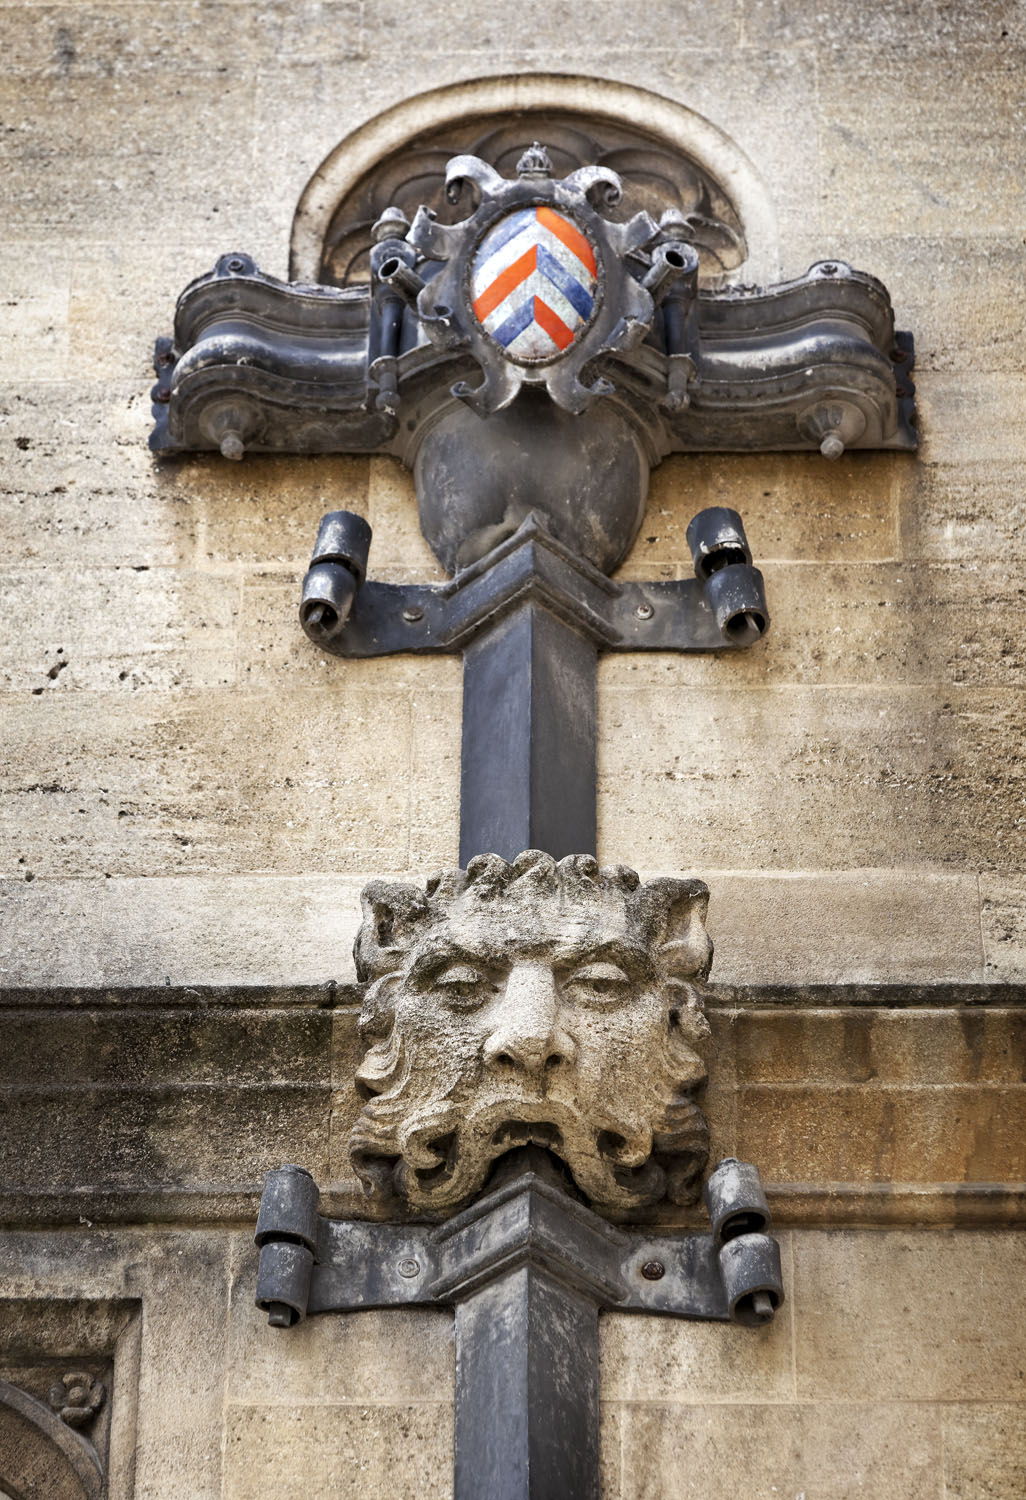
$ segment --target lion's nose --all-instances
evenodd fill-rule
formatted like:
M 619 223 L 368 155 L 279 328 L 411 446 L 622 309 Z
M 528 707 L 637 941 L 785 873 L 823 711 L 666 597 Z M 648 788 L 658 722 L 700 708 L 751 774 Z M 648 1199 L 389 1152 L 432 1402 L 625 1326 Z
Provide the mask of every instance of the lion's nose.
M 559 1026 L 560 1008 L 554 977 L 550 968 L 542 962 L 527 962 L 515 965 L 509 976 L 503 995 L 495 1004 L 494 1026 L 485 1044 L 484 1057 L 489 1064 L 515 1067 L 533 1074 L 553 1070 L 574 1060 L 576 1049 L 573 1039 Z

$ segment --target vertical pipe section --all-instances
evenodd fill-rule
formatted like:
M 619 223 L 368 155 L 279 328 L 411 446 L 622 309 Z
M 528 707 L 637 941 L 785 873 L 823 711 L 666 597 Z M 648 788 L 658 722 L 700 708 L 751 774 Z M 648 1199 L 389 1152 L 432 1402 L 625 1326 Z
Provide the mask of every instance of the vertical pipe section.
M 461 866 L 481 853 L 495 853 L 509 860 L 530 847 L 555 856 L 596 853 L 596 688 L 597 646 L 535 599 L 520 603 L 472 641 L 464 651 L 460 853 Z
M 455 1500 L 599 1500 L 598 1308 L 531 1265 L 521 1265 L 458 1304 L 456 1319 Z

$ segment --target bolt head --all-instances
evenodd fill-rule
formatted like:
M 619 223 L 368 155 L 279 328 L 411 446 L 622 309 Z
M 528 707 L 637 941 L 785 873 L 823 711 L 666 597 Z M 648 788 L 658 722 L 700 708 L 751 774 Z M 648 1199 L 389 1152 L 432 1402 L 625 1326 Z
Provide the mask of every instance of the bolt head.
M 400 1261 L 397 1268 L 400 1275 L 407 1279 L 411 1279 L 417 1276 L 420 1271 L 420 1264 L 415 1258 L 408 1258 Z
M 416 623 L 422 620 L 424 615 L 423 609 L 417 606 L 410 606 L 402 609 L 402 619 L 407 623 Z
M 642 602 L 635 607 L 634 614 L 639 620 L 646 621 L 652 618 L 654 613 L 654 609 L 652 605 L 646 602 Z
M 656 1281 L 661 1279 L 665 1274 L 665 1266 L 661 1261 L 655 1260 L 651 1260 L 644 1263 L 641 1269 L 641 1273 L 644 1278 L 650 1281 Z

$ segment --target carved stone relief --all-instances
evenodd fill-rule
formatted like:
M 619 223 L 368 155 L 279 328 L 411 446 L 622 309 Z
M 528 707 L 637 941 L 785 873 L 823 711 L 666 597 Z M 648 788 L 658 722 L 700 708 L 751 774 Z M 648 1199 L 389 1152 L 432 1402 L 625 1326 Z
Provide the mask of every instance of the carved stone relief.
M 700 1053 L 709 1030 L 701 1007 L 713 948 L 703 925 L 709 892 L 699 880 L 658 879 L 642 885 L 634 871 L 621 866 L 600 869 L 592 856 L 552 857 L 530 850 L 509 863 L 492 854 L 432 877 L 424 888 L 374 881 L 363 892 L 364 919 L 356 943 L 357 970 L 366 987 L 360 1029 L 369 1047 L 356 1078 L 367 1101 L 351 1136 L 350 1157 L 369 1192 L 385 1199 L 397 1195 L 418 1211 L 450 1212 L 482 1188 L 494 1160 L 519 1146 L 534 1142 L 562 1160 L 593 1207 L 616 1214 L 666 1198 L 678 1204 L 695 1201 L 708 1151 L 708 1131 L 698 1101 L 707 1074 Z
M 138 1303 L 129 1300 L 91 1301 L 36 1300 L 11 1298 L 0 1301 L 0 1500 L 129 1500 L 133 1487 L 136 1407 L 141 1328 Z
M 0 1485 L 22 1500 L 100 1500 L 104 1493 L 104 1463 L 88 1432 L 90 1422 L 99 1414 L 104 1384 L 84 1371 L 74 1372 L 76 1393 L 87 1389 L 97 1397 L 95 1409 L 89 1412 L 75 1406 L 76 1421 L 65 1420 L 63 1407 L 59 1412 L 25 1388 L 38 1372 L 30 1369 L 19 1373 L 23 1385 L 0 1379 Z M 65 1379 L 56 1382 L 64 1392 Z
M 743 263 L 747 255 L 743 227 L 735 207 L 719 184 L 697 163 L 645 131 L 620 122 L 587 120 L 572 112 L 536 108 L 505 117 L 471 118 L 430 131 L 382 162 L 337 205 L 325 236 L 319 280 L 342 287 L 369 282 L 373 224 L 391 207 L 397 207 L 411 222 L 423 204 L 442 226 L 466 218 L 466 205 L 456 206 L 446 192 L 446 164 L 453 156 L 472 155 L 485 161 L 502 177 L 513 179 L 526 142 L 536 138 L 546 144 L 555 178 L 564 178 L 580 168 L 593 165 L 616 172 L 623 184 L 623 197 L 610 216 L 613 222 L 625 223 L 644 209 L 657 220 L 670 207 L 687 227 L 687 239 L 699 250 L 701 282 L 714 284 Z

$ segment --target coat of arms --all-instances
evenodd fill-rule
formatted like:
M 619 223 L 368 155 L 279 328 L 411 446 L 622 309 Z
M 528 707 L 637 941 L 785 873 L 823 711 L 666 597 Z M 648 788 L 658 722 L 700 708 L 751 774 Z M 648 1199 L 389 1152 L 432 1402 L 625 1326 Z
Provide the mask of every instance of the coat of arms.
M 417 308 L 422 327 L 433 341 L 450 351 L 465 345 L 483 371 L 484 382 L 475 388 L 459 382 L 453 392 L 484 416 L 510 405 L 524 383 L 544 385 L 555 404 L 576 414 L 612 388 L 597 371 L 597 362 L 637 346 L 651 328 L 655 305 L 675 281 L 688 278 L 693 296 L 698 253 L 643 211 L 621 224 L 605 215 L 621 199 L 622 187 L 616 172 L 595 166 L 580 168 L 558 182 L 552 179 L 548 154 L 537 144 L 523 154 L 515 181 L 504 178 L 480 158 L 459 155 L 449 162 L 445 179 L 450 200 L 456 202 L 468 182 L 480 193 L 478 207 L 462 222 L 444 227 L 422 208 L 406 239 L 422 258 Z M 391 273 L 386 261 L 379 272 L 385 282 Z
M 595 311 L 598 282 L 596 257 L 591 243 L 571 219 L 542 204 L 510 213 L 489 230 L 476 250 L 472 264 L 471 286 L 473 312 L 491 338 L 517 363 L 536 364 L 562 354 L 590 321 Z

